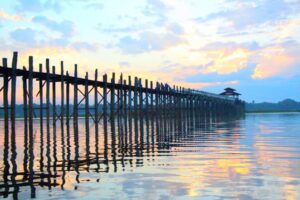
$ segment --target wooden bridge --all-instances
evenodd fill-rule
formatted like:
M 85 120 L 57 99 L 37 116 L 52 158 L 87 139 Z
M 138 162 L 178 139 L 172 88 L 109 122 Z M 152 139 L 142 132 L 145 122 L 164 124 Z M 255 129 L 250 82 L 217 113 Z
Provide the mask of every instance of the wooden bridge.
M 77 65 L 75 65 L 73 76 L 64 71 L 64 63 L 61 61 L 60 74 L 57 74 L 54 65 L 50 73 L 50 61 L 46 58 L 45 69 L 43 72 L 43 65 L 39 63 L 39 72 L 33 71 L 33 57 L 29 56 L 29 66 L 21 68 L 17 66 L 18 54 L 14 51 L 11 67 L 8 67 L 7 59 L 3 57 L 0 69 L 0 75 L 3 81 L 3 85 L 0 89 L 3 99 L 4 122 L 5 126 L 4 134 L 3 178 L 0 182 L 0 196 L 7 197 L 12 193 L 13 197 L 18 198 L 19 187 L 30 187 L 31 198 L 35 198 L 37 186 L 57 187 L 59 185 L 56 179 L 61 176 L 61 189 L 64 187 L 66 171 L 75 171 L 77 182 L 79 178 L 79 172 L 82 167 L 89 169 L 92 164 L 96 164 L 96 171 L 108 170 L 108 168 L 101 169 L 99 164 L 108 166 L 109 162 L 113 163 L 115 172 L 119 161 L 123 167 L 125 162 L 124 157 L 141 156 L 145 153 L 155 155 L 154 148 L 167 148 L 175 140 L 181 140 L 192 127 L 196 128 L 203 127 L 195 121 L 207 124 L 219 117 L 232 117 L 244 113 L 244 103 L 236 99 L 210 93 L 175 86 L 171 87 L 166 84 L 145 80 L 143 85 L 142 79 L 136 77 L 132 80 L 130 75 L 126 80 L 121 73 L 119 80 L 117 80 L 114 72 L 109 82 L 107 74 L 103 75 L 101 82 L 98 78 L 97 68 L 93 80 L 89 78 L 87 72 L 85 78 L 78 78 Z M 16 130 L 16 106 L 17 97 L 22 97 L 23 101 L 24 139 L 24 154 L 23 171 L 18 171 L 17 159 Z M 82 114 L 85 120 L 85 145 L 86 157 L 79 157 L 79 144 L 84 142 L 79 140 L 78 119 Z M 40 151 L 38 156 L 34 149 L 34 142 L 38 138 L 34 138 L 33 123 L 34 116 L 39 119 L 39 123 Z M 57 147 L 56 142 L 62 142 L 62 158 L 57 158 Z M 90 153 L 90 138 L 95 138 L 95 155 Z M 61 141 L 57 141 L 56 124 L 60 120 Z M 74 139 L 74 158 L 71 158 L 70 147 L 71 134 Z M 99 136 L 98 125 L 103 121 L 103 136 Z M 108 131 L 111 132 L 111 153 L 108 147 Z M 90 120 L 94 121 L 93 135 L 90 135 Z M 116 144 L 120 145 L 121 155 L 117 158 Z M 39 160 L 39 170 L 34 165 L 34 159 Z M 99 148 L 99 139 L 103 140 L 104 148 Z M 17 86 L 22 86 L 22 92 L 17 92 Z M 73 124 L 73 129 L 69 129 L 71 120 Z M 44 130 L 44 117 L 46 121 L 46 129 Z M 154 138 L 156 139 L 159 145 L 155 145 Z M 24 176 L 21 180 L 16 176 Z M 52 129 L 49 128 L 52 121 Z M 212 130 L 211 125 L 208 130 Z M 135 143 L 135 153 L 133 148 Z
M 86 121 L 87 129 L 90 118 L 94 121 L 96 127 L 102 117 L 111 116 L 116 114 L 120 115 L 154 113 L 164 115 L 171 112 L 182 109 L 187 110 L 194 110 L 205 115 L 214 115 L 218 116 L 229 115 L 236 115 L 244 112 L 244 104 L 242 101 L 232 98 L 205 92 L 185 88 L 156 82 L 155 84 L 147 79 L 143 82 L 141 78 L 128 76 L 127 80 L 121 73 L 118 81 L 114 72 L 109 82 L 107 74 L 103 74 L 102 81 L 99 80 L 97 68 L 95 71 L 94 78 L 90 80 L 87 72 L 84 78 L 78 77 L 77 65 L 74 66 L 74 74 L 72 77 L 67 70 L 65 74 L 63 60 L 60 64 L 60 74 L 57 74 L 55 66 L 52 66 L 52 70 L 50 73 L 50 61 L 46 58 L 45 67 L 45 71 L 43 71 L 43 64 L 39 64 L 39 72 L 33 71 L 34 66 L 33 57 L 29 57 L 28 67 L 17 67 L 18 53 L 14 51 L 11 68 L 8 65 L 7 58 L 2 58 L 2 66 L 0 66 L 0 74 L 3 80 L 3 86 L 1 90 L 3 94 L 3 107 L 4 111 L 5 127 L 8 128 L 9 116 L 11 120 L 12 126 L 16 118 L 16 105 L 17 77 L 21 77 L 22 81 L 23 89 L 24 121 L 26 125 L 29 121 L 29 129 L 32 129 L 32 121 L 35 115 L 35 110 L 39 110 L 39 115 L 41 126 L 44 116 L 49 121 L 51 116 L 54 126 L 59 119 L 63 125 L 65 119 L 67 124 L 72 118 L 75 124 L 82 108 Z M 58 85 L 61 102 L 57 105 L 56 90 Z M 33 95 L 33 86 L 36 82 L 39 91 Z M 33 103 L 34 96 L 39 98 L 39 106 Z M 59 114 L 57 107 L 61 106 Z M 93 100 L 90 99 L 93 92 Z M 70 99 L 74 101 L 71 104 Z M 93 105 L 89 104 L 93 101 Z M 72 98 L 69 97 L 72 93 Z

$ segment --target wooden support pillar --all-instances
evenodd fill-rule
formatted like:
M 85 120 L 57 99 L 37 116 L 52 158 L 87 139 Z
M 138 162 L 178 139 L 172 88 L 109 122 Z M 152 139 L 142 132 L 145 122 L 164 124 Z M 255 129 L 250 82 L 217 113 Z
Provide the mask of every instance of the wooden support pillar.
M 8 86 L 9 86 L 8 82 L 8 78 L 7 74 L 4 74 L 4 80 L 3 78 L 4 83 L 3 96 L 4 115 L 5 129 L 5 133 L 8 133 L 9 128 L 9 124 L 8 119 L 9 119 L 8 108 L 8 88 L 9 90 Z M 3 58 L 2 61 L 3 67 L 6 68 L 7 68 L 7 58 Z
M 156 90 L 155 88 L 156 91 L 155 96 L 155 100 L 156 114 L 160 113 L 159 112 L 159 101 L 160 103 L 159 99 L 160 97 L 159 96 L 159 91 L 160 93 L 159 88 L 159 84 L 160 83 L 156 82 Z
M 39 82 L 39 91 L 40 107 L 39 111 L 40 117 L 40 131 L 41 135 L 43 132 L 43 81 L 40 77 Z M 43 70 L 42 69 L 42 64 L 39 64 L 39 71 L 41 74 Z
M 128 107 L 127 100 L 127 92 L 129 92 L 125 89 L 126 85 L 126 82 L 127 84 L 126 80 L 124 80 L 124 84 L 125 88 L 124 86 L 123 103 L 124 111 L 125 117 L 127 114 L 127 105 Z
M 123 89 L 123 74 L 121 73 L 119 82 L 120 86 L 118 94 L 118 100 L 119 104 L 118 109 L 122 115 L 123 113 L 123 92 L 124 94 Z
M 98 118 L 99 118 L 98 114 L 99 110 L 98 105 L 98 84 L 97 86 L 98 80 L 98 71 L 96 68 L 95 72 L 95 76 L 94 89 L 94 116 L 95 120 L 94 118 L 95 122 L 95 131 L 98 135 Z M 95 139 L 98 140 L 98 138 Z
M 105 118 L 107 114 L 107 74 L 104 74 L 103 77 L 103 114 Z
M 153 81 L 150 81 L 150 89 L 151 91 L 150 96 L 151 108 L 151 112 L 153 115 L 154 109 L 154 96 L 153 85 Z
M 70 113 L 70 87 L 69 78 L 69 74 L 67 70 L 66 75 L 67 79 L 66 84 L 66 121 L 67 127 L 69 127 Z
M 143 107 L 143 96 L 142 85 L 142 81 L 140 78 L 138 81 L 138 86 L 139 100 L 139 114 L 142 115 Z
M 115 74 L 114 72 L 112 73 L 111 84 L 110 90 L 111 92 L 110 106 L 110 110 L 111 118 L 114 114 L 115 110 Z
M 149 103 L 149 93 L 148 89 L 149 91 L 148 86 L 148 81 L 146 78 L 145 83 L 145 107 L 148 115 Z
M 179 88 L 180 87 L 176 86 L 176 97 L 175 95 L 176 103 L 175 107 L 176 111 L 174 112 L 178 112 L 180 107 L 180 95 Z
M 15 122 L 16 112 L 15 108 L 16 102 L 16 74 L 18 54 L 19 53 L 15 52 L 13 54 L 12 66 L 11 81 L 11 129 L 12 133 L 11 137 L 16 137 L 14 136 L 15 132 Z
M 49 123 L 50 121 L 50 73 L 49 75 L 50 71 L 50 66 L 49 59 L 46 59 L 46 117 L 47 129 L 47 133 L 51 132 L 50 131 Z
M 56 80 L 53 78 L 52 81 L 51 79 L 52 83 L 52 113 L 53 127 L 56 127 L 56 115 L 57 117 L 56 110 Z M 55 74 L 55 66 L 52 66 L 52 74 L 54 78 L 54 76 Z
M 167 99 L 166 90 L 166 86 L 162 83 L 161 82 L 162 93 L 163 91 L 162 99 L 163 97 L 163 102 L 162 102 L 164 117 L 166 114 L 166 103 Z
M 73 121 L 74 127 L 78 128 L 77 127 L 78 119 L 78 85 L 77 80 L 78 82 L 77 77 L 77 64 L 75 64 L 74 69 L 74 81 L 73 85 L 74 89 L 74 97 L 73 114 Z
M 65 108 L 64 101 L 65 96 L 64 89 L 64 64 L 62 60 L 61 63 L 61 81 L 60 79 L 61 83 L 61 116 L 60 114 L 61 120 L 61 127 L 63 130 L 64 122 L 64 117 L 65 113 L 64 112 Z
M 29 58 L 29 66 L 28 85 L 28 93 L 29 111 L 29 153 L 30 157 L 29 166 L 29 182 L 31 186 L 31 197 L 34 198 L 35 196 L 35 189 L 33 186 L 33 179 L 34 173 L 33 169 L 34 159 L 33 145 L 34 141 L 33 134 L 33 58 L 31 55 Z
M 128 89 L 129 87 L 128 92 L 128 113 L 131 114 L 132 110 L 132 87 L 131 76 L 128 76 Z
M 138 79 L 139 78 L 135 77 L 134 84 L 134 111 L 136 116 L 137 112 L 137 103 L 138 99 L 137 94 L 138 96 L 137 89 Z
M 31 55 L 29 58 L 29 69 L 28 84 L 28 88 L 29 100 L 28 98 L 29 106 L 29 131 L 30 137 L 32 140 L 33 129 L 33 58 Z M 34 141 L 30 141 L 32 142 Z
M 89 130 L 89 96 L 88 81 L 88 74 L 86 71 L 85 82 L 85 93 L 84 91 L 85 97 L 85 121 L 86 131 L 88 134 Z
M 28 90 L 27 92 L 27 77 L 23 76 L 22 78 L 23 84 L 23 109 L 24 117 L 23 115 L 24 123 L 24 130 L 27 134 L 28 126 L 28 112 L 27 108 L 28 110 L 27 94 Z M 23 66 L 23 70 L 26 70 L 25 66 L 24 68 Z

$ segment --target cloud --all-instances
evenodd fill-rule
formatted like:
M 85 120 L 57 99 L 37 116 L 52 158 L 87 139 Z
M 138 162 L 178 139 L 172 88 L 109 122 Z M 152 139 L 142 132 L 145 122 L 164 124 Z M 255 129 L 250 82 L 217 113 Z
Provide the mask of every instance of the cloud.
M 154 17 L 156 20 L 155 24 L 158 25 L 162 25 L 167 21 L 166 12 L 168 11 L 169 7 L 164 3 L 160 0 L 147 0 L 147 3 L 144 9 L 143 10 L 143 14 L 146 16 L 150 17 Z
M 0 11 L 0 20 L 16 21 L 20 21 L 22 18 L 21 16 L 17 15 L 10 15 L 5 12 L 1 10 Z
M 77 50 L 77 51 L 86 50 L 91 51 L 95 51 L 97 50 L 97 46 L 93 44 L 86 42 L 75 42 L 71 44 L 71 47 Z
M 32 46 L 37 46 L 37 42 L 35 38 L 37 34 L 37 31 L 34 30 L 29 28 L 20 28 L 22 29 L 17 29 L 10 33 L 11 38 L 17 42 L 23 44 L 33 47 Z
M 240 83 L 239 81 L 235 80 L 231 81 L 221 82 L 176 82 L 176 84 L 182 86 L 186 88 L 197 89 L 208 87 L 214 86 L 227 85 L 236 85 Z
M 205 74 L 210 73 L 225 74 L 229 74 L 237 72 L 247 67 L 249 62 L 252 55 L 259 46 L 256 42 L 243 43 L 227 42 L 217 42 L 213 43 L 210 43 L 198 50 L 192 50 L 194 51 L 198 51 L 204 54 L 206 59 L 207 64 L 203 65 L 199 70 L 200 72 Z
M 300 50 L 300 44 L 294 41 L 290 41 L 276 45 L 270 45 L 262 49 L 258 52 L 256 57 L 257 61 L 257 64 L 251 77 L 254 79 L 262 79 L 276 76 L 285 77 L 296 76 L 294 75 L 300 74 L 300 60 L 299 56 Z
M 49 29 L 53 30 L 62 34 L 63 37 L 68 37 L 72 36 L 72 35 L 74 31 L 74 26 L 73 22 L 66 20 L 65 20 L 61 22 L 57 22 L 53 20 L 46 18 L 48 17 L 42 16 L 35 16 L 32 20 L 32 22 L 38 23 L 44 26 Z
M 118 46 L 124 53 L 135 54 L 153 51 L 159 50 L 163 50 L 172 46 L 176 46 L 177 45 L 185 42 L 185 40 L 179 36 L 175 34 L 169 32 L 167 33 L 161 33 L 161 34 L 148 31 L 147 31 L 140 33 L 138 37 L 134 38 L 130 36 L 126 36 L 120 39 Z
M 98 11 L 103 9 L 104 7 L 103 3 L 88 3 L 85 7 L 85 8 L 98 10 Z
M 127 33 L 137 31 L 141 29 L 142 27 L 134 25 L 130 26 L 114 27 L 116 26 L 110 25 L 104 27 L 100 22 L 97 27 L 97 29 L 103 32 L 110 33 Z
M 130 63 L 127 61 L 122 61 L 118 63 L 120 64 L 119 65 L 123 67 L 123 66 L 128 67 L 130 66 Z
M 265 0 L 255 2 L 241 1 L 234 0 L 232 1 L 226 1 L 231 3 L 231 9 L 210 14 L 205 18 L 199 18 L 198 20 L 201 22 L 213 20 L 218 19 L 223 19 L 230 22 L 232 28 L 237 29 L 237 30 L 247 28 L 247 27 L 259 25 L 271 22 L 273 23 L 285 19 L 289 16 L 297 13 L 300 9 L 299 4 L 292 2 L 286 2 L 283 0 L 271 0 L 273 1 Z
M 41 1 L 43 0 L 17 0 L 16 10 L 20 12 L 41 12 L 45 10 L 52 10 L 56 12 L 60 12 L 62 9 L 61 1 L 53 0 Z

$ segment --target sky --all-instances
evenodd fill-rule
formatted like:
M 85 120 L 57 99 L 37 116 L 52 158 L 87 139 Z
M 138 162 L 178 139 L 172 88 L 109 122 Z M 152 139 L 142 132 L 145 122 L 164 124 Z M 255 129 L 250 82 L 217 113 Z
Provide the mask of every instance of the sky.
M 66 70 L 73 75 L 74 63 L 79 65 L 79 76 L 84 77 L 86 71 L 92 78 L 96 67 L 100 74 L 115 72 L 119 74 L 138 76 L 145 79 L 217 93 L 221 93 L 224 88 L 232 87 L 242 94 L 241 98 L 249 102 L 277 102 L 286 98 L 290 98 L 300 101 L 300 0 L 209 0 L 112 0 L 108 1 L 100 0 L 47 0 L 0 0 L 0 57 L 6 57 L 10 59 L 14 50 L 19 52 L 19 67 L 28 65 L 28 56 L 34 56 L 34 69 L 38 71 L 38 63 L 45 63 L 45 58 L 50 58 L 51 65 L 59 66 L 59 62 L 63 59 Z

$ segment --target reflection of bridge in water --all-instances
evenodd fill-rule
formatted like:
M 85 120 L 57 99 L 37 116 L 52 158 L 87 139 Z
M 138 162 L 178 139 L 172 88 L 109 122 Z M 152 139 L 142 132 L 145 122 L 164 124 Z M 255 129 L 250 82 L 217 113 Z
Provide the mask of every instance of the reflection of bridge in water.
M 61 61 L 61 75 L 56 74 L 54 65 L 50 74 L 50 61 L 46 59 L 46 72 L 42 72 L 42 64 L 39 64 L 39 72 L 33 72 L 33 58 L 29 56 L 29 68 L 17 69 L 17 52 L 13 56 L 11 69 L 7 64 L 7 59 L 3 58 L 0 72 L 3 82 L 1 90 L 3 98 L 4 130 L 4 141 L 3 163 L 1 169 L 2 177 L 0 187 L 2 196 L 6 197 L 11 193 L 16 198 L 21 187 L 30 187 L 31 196 L 35 197 L 35 188 L 39 186 L 48 188 L 59 186 L 64 187 L 66 181 L 65 177 L 67 171 L 74 171 L 77 175 L 75 179 L 79 183 L 79 175 L 81 170 L 100 172 L 109 172 L 111 165 L 116 172 L 119 164 L 124 168 L 125 164 L 139 166 L 143 165 L 144 157 L 154 157 L 159 149 L 167 149 L 183 143 L 174 142 L 188 137 L 188 133 L 194 129 L 200 120 L 204 120 L 204 126 L 213 125 L 207 121 L 221 117 L 231 117 L 243 114 L 245 105 L 242 101 L 222 96 L 175 86 L 171 87 L 167 84 L 156 83 L 155 88 L 152 81 L 145 80 L 144 86 L 141 79 L 135 77 L 133 86 L 130 75 L 126 81 L 121 74 L 118 82 L 113 72 L 110 83 L 105 73 L 102 81 L 98 81 L 98 74 L 96 69 L 94 80 L 90 80 L 87 73 L 84 79 L 77 76 L 77 65 L 75 65 L 73 78 L 67 71 L 64 75 L 64 65 Z M 17 90 L 17 82 L 20 77 L 22 81 L 23 101 L 22 111 L 24 136 L 23 143 L 23 171 L 20 171 L 20 163 L 17 159 L 18 148 L 16 137 L 21 132 L 16 130 L 16 100 L 19 94 Z M 78 118 L 82 114 L 84 118 L 84 134 L 79 134 Z M 38 112 L 39 125 L 34 122 L 35 112 Z M 80 150 L 82 146 L 86 147 L 84 157 Z M 59 135 L 56 129 L 58 120 L 60 122 Z M 40 149 L 34 145 L 39 138 Z M 40 103 L 34 105 L 34 94 L 38 97 L 35 101 Z M 39 87 L 33 87 L 34 79 Z M 39 134 L 33 131 L 39 126 Z M 103 133 L 99 128 L 100 123 L 103 127 Z M 90 124 L 91 120 L 95 123 L 91 128 Z M 56 104 L 59 96 L 60 104 Z M 59 90 L 55 87 L 60 83 Z M 93 129 L 94 135 L 89 135 Z M 90 98 L 93 91 L 93 100 Z M 82 99 L 78 99 L 80 93 Z M 83 145 L 81 138 L 85 141 Z
M 1 168 L 0 194 L 3 198 L 11 195 L 16 199 L 20 191 L 29 190 L 32 198 L 36 196 L 36 190 L 40 187 L 51 189 L 59 187 L 64 190 L 65 185 L 70 185 L 70 177 L 69 173 L 75 172 L 74 178 L 71 181 L 78 184 L 85 179 L 81 177 L 85 173 L 103 173 L 123 171 L 127 168 L 133 168 L 151 164 L 157 156 L 165 156 L 170 152 L 175 152 L 186 146 L 199 146 L 202 142 L 205 146 L 205 141 L 211 141 L 218 140 L 218 137 L 225 137 L 214 133 L 220 128 L 219 120 L 225 120 L 212 116 L 210 112 L 203 115 L 197 112 L 182 111 L 177 113 L 169 112 L 165 116 L 152 114 L 146 115 L 136 115 L 132 117 L 118 115 L 109 119 L 104 116 L 103 121 L 99 122 L 100 129 L 93 128 L 85 130 L 84 121 L 80 119 L 77 125 L 64 124 L 57 129 L 46 121 L 42 125 L 47 126 L 46 131 L 39 128 L 38 121 L 34 121 L 34 125 L 35 129 L 34 134 L 30 134 L 27 129 L 23 129 L 21 120 L 16 122 L 18 124 L 16 134 L 10 134 L 6 131 L 0 141 L 4 141 L 3 162 Z M 226 126 L 236 126 L 235 123 L 226 123 Z M 99 177 L 96 177 L 95 183 L 99 181 Z M 226 137 L 231 137 L 230 133 Z

